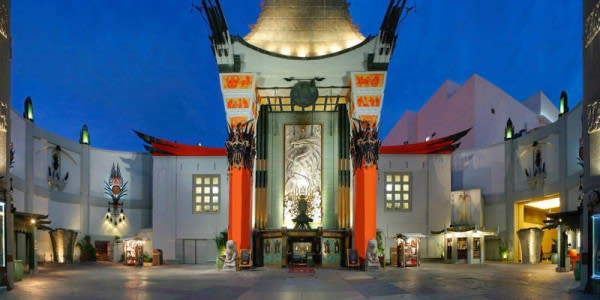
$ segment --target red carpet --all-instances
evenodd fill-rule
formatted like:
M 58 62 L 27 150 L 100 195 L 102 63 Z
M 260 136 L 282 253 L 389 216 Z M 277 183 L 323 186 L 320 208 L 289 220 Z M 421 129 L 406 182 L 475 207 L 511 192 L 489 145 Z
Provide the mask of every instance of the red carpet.
M 314 268 L 305 266 L 291 266 L 289 269 L 289 273 L 308 274 L 314 274 L 315 272 Z

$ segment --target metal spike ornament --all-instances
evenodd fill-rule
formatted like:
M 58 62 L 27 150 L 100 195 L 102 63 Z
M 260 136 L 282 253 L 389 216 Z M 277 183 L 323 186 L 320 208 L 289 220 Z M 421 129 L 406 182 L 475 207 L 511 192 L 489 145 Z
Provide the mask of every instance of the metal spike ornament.
M 105 218 L 107 222 L 109 222 L 116 226 L 124 221 L 125 221 L 122 198 L 127 195 L 127 182 L 124 181 L 121 174 L 119 164 L 116 165 L 113 163 L 108 181 L 105 181 L 105 194 L 107 195 L 112 199 L 108 203 L 108 210 Z

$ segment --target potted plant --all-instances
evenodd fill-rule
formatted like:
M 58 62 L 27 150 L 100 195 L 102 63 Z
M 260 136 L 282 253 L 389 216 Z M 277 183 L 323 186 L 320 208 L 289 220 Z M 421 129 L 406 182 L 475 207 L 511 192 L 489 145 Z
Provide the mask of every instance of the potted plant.
M 227 230 L 224 230 L 217 234 L 215 238 L 215 242 L 217 249 L 218 253 L 216 259 L 216 268 L 218 269 L 222 269 L 225 256 L 226 245 L 228 238 L 228 234 Z
M 146 267 L 151 267 L 152 265 L 152 258 L 149 254 L 145 253 L 143 255 L 143 266 Z
M 382 231 L 379 229 L 378 228 L 376 232 L 377 250 L 379 260 L 381 267 L 385 267 L 385 257 L 383 243 L 382 235 Z
M 508 247 L 507 247 L 502 244 L 499 247 L 499 251 L 500 259 L 503 260 L 508 260 Z

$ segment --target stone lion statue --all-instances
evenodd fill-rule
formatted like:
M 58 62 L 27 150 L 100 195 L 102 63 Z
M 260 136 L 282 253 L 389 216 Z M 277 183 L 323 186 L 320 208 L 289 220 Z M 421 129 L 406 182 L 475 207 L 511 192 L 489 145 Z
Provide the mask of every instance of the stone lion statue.
M 375 267 L 379 268 L 380 264 L 377 251 L 377 241 L 375 240 L 369 240 L 367 246 L 365 263 L 367 268 Z
M 228 240 L 226 244 L 225 258 L 224 261 L 223 268 L 226 269 L 234 269 L 235 271 L 236 266 L 236 262 L 237 254 L 235 244 L 236 243 L 232 240 Z

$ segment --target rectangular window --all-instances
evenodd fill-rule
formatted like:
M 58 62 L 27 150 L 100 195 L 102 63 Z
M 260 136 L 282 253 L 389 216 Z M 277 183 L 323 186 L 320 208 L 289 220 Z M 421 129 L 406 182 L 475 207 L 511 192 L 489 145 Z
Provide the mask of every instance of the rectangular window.
M 220 175 L 204 174 L 195 174 L 192 181 L 193 185 L 192 189 L 193 193 L 192 197 L 193 201 L 193 213 L 218 212 L 220 205 Z
M 384 175 L 385 179 L 384 195 L 385 203 L 385 210 L 393 210 L 404 211 L 411 210 L 411 173 L 388 173 Z

